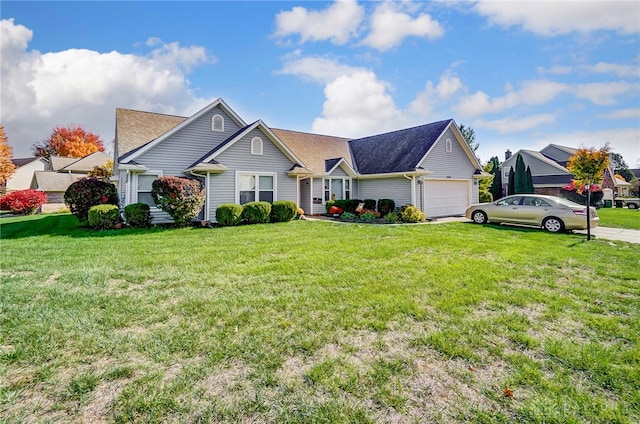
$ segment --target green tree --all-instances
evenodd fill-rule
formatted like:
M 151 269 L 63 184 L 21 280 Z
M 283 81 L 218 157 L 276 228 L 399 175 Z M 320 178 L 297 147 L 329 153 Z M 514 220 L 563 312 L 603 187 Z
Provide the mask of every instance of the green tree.
M 515 173 L 513 167 L 510 167 L 509 175 L 508 176 L 507 195 L 511 195 L 515 194 Z
M 475 132 L 473 128 L 467 127 L 462 123 L 459 128 L 465 140 L 474 154 L 476 154 L 476 152 L 479 147 L 479 143 L 475 139 Z
M 533 183 L 532 174 L 529 166 L 527 166 L 526 171 L 526 177 L 528 186 L 527 187 L 528 193 L 535 193 L 535 189 Z
M 574 179 L 574 183 L 579 193 L 583 191 L 585 186 L 589 187 L 593 184 L 600 184 L 603 179 L 605 171 L 609 163 L 609 158 L 610 148 L 608 143 L 600 149 L 580 147 L 569 159 L 567 164 L 567 168 L 573 175 Z
M 479 179 L 479 200 L 481 203 L 485 203 L 493 201 L 493 196 L 490 189 L 493 181 L 496 175 L 486 177 Z M 492 173 L 494 165 L 490 160 L 483 168 L 486 173 Z
M 524 160 L 521 154 L 518 154 L 516 158 L 516 166 L 514 180 L 514 194 L 527 193 L 533 193 L 533 186 L 531 178 L 531 172 L 527 173 L 527 168 L 524 162 Z
M 492 163 L 492 167 L 491 172 L 494 176 L 492 182 L 490 190 L 493 200 L 497 200 L 503 197 L 502 178 L 502 173 L 500 167 L 500 163 L 498 158 L 499 157 L 495 156 L 490 159 L 490 163 Z
M 627 164 L 620 153 L 610 153 L 610 164 L 612 169 L 614 173 L 622 176 L 627 182 L 631 182 L 634 180 L 635 176 L 630 170 Z

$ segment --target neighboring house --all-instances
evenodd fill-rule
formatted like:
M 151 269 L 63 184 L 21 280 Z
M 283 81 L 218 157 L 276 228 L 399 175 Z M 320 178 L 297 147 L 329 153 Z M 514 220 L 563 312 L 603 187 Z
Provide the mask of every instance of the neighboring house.
M 504 193 L 506 193 L 509 173 L 512 167 L 515 171 L 517 155 L 522 155 L 525 165 L 530 168 L 534 187 L 535 193 L 556 196 L 562 196 L 562 187 L 571 183 L 573 176 L 566 166 L 569 159 L 578 149 L 554 144 L 550 144 L 540 151 L 526 150 L 520 150 L 512 155 L 508 149 L 505 155 L 505 160 L 501 166 Z M 627 192 L 632 185 L 625 181 L 614 177 L 613 172 L 609 166 L 605 171 L 601 187 L 612 189 L 614 194 L 620 196 Z
M 37 171 L 43 171 L 49 167 L 49 163 L 45 158 L 32 157 L 30 158 L 23 158 L 13 159 L 12 161 L 17 168 L 11 176 L 7 179 L 5 187 L 7 193 L 20 190 L 25 190 L 31 188 L 34 174 Z
M 261 119 L 247 125 L 223 100 L 219 99 L 188 118 L 122 109 L 116 109 L 115 166 L 122 206 L 137 202 L 150 203 L 155 221 L 169 220 L 168 216 L 154 207 L 150 194 L 152 181 L 160 176 L 179 176 L 199 179 L 206 190 L 206 202 L 200 217 L 214 222 L 216 208 L 223 203 L 244 203 L 255 200 L 293 200 L 309 214 L 325 213 L 325 202 L 330 199 L 367 198 L 392 198 L 398 206 L 411 203 L 426 212 L 428 217 L 462 215 L 468 205 L 478 201 L 478 179 L 487 175 L 465 141 L 453 119 L 355 140 L 269 128 Z
M 51 212 L 64 208 L 64 193 L 71 184 L 78 180 L 86 177 L 89 172 L 93 170 L 95 166 L 105 166 L 111 157 L 103 152 L 95 152 L 82 158 L 77 158 L 54 156 L 49 158 L 46 170 L 33 172 L 31 187 L 47 193 L 47 204 L 43 206 L 43 212 Z

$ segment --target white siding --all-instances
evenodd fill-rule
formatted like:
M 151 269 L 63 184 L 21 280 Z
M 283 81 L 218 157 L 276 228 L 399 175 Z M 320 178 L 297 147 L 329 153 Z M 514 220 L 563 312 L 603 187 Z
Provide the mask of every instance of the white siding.
M 288 175 L 287 171 L 294 165 L 285 154 L 259 129 L 255 129 L 226 149 L 216 157 L 216 160 L 230 169 L 221 174 L 212 174 L 210 178 L 209 191 L 209 217 L 205 219 L 215 220 L 215 213 L 218 205 L 225 203 L 236 203 L 236 172 L 276 173 L 276 195 L 274 200 L 289 200 L 297 202 L 297 179 Z M 260 137 L 263 141 L 263 155 L 251 155 L 251 140 L 255 137 Z
M 16 169 L 14 173 L 6 180 L 6 189 L 7 193 L 19 190 L 25 190 L 30 188 L 36 171 L 44 171 L 48 168 L 45 159 L 33 159 L 35 160 Z

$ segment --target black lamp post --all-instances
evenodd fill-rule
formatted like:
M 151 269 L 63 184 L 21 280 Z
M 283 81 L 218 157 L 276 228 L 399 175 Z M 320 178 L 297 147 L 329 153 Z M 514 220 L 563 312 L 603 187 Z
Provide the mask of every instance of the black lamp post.
M 587 240 L 589 241 L 591 240 L 591 236 L 590 215 L 590 186 L 591 184 L 590 179 L 587 179 L 586 184 L 586 206 L 587 232 Z

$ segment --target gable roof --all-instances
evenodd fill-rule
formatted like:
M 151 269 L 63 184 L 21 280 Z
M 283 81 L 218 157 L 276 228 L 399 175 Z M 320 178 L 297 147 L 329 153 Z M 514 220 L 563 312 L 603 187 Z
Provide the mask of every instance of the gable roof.
M 213 169 L 223 169 L 219 166 L 224 165 L 215 160 L 216 157 L 245 136 L 255 129 L 260 129 L 288 158 L 296 166 L 305 167 L 302 162 L 271 130 L 262 120 L 258 120 L 253 123 L 243 127 L 224 141 L 216 146 L 186 169 L 192 171 L 199 170 L 209 170 L 207 165 L 214 165 Z
M 357 170 L 360 174 L 377 174 L 407 172 L 415 171 L 419 164 L 440 136 L 453 121 L 449 119 L 415 127 L 348 141 Z
M 115 157 L 121 156 L 134 150 L 165 133 L 172 128 L 186 120 L 186 117 L 176 116 L 128 109 L 116 108 Z
M 156 138 L 124 154 L 117 152 L 120 156 L 117 160 L 130 161 L 134 159 L 163 141 L 201 117 L 214 108 L 219 107 L 232 119 L 241 127 L 248 125 L 221 99 L 218 99 L 213 102 L 196 113 L 173 127 Z
M 79 159 L 77 159 L 73 162 L 59 169 L 59 171 L 82 172 L 88 172 L 92 171 L 95 166 L 103 166 L 112 158 L 104 152 L 98 151 Z
M 35 188 L 39 190 L 50 192 L 63 192 L 73 183 L 78 180 L 86 177 L 86 175 L 51 171 L 36 171 L 34 174 L 35 184 L 36 184 Z
M 560 164 L 548 156 L 537 151 L 522 149 L 515 153 L 508 161 L 509 162 L 515 162 L 518 154 L 525 154 L 542 162 L 552 167 L 557 170 L 559 174 L 563 175 L 566 174 L 570 175 L 570 171 Z M 535 172 L 535 170 L 532 166 L 532 172 Z
M 349 139 L 340 137 L 328 136 L 273 128 L 272 132 L 305 164 L 307 168 L 315 173 L 326 173 L 325 158 L 344 158 L 351 168 L 353 165 L 348 143 Z
M 18 168 L 26 165 L 32 162 L 42 159 L 41 157 L 30 157 L 28 158 L 17 158 L 11 159 L 11 162 Z
M 72 157 L 54 156 L 50 156 L 49 159 L 51 166 L 52 171 L 57 171 L 77 161 L 79 158 Z

